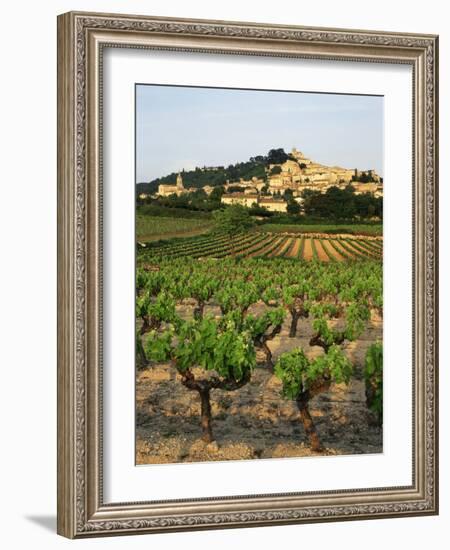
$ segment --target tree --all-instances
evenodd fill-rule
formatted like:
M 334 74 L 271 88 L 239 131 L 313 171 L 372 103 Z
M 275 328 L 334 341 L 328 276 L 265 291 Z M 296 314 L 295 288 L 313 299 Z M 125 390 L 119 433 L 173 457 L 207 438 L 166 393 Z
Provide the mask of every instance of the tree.
M 206 199 L 207 197 L 207 195 L 203 188 L 200 188 L 198 189 L 192 193 L 191 193 L 189 198 L 194 199 Z
M 242 193 L 245 191 L 245 187 L 237 185 L 233 185 L 228 187 L 227 192 L 232 193 L 236 192 L 237 193 Z
M 294 200 L 292 199 L 288 201 L 287 206 L 287 210 L 288 214 L 294 215 L 298 215 L 300 212 L 300 205 Z
M 288 156 L 285 152 L 283 148 L 279 148 L 277 149 L 271 149 L 268 154 L 267 157 L 267 163 L 270 164 L 283 164 L 288 158 Z
M 181 376 L 181 382 L 187 389 L 198 392 L 201 404 L 201 415 L 202 439 L 208 443 L 213 442 L 212 420 L 210 396 L 212 390 L 217 389 L 229 391 L 237 390 L 249 382 L 252 371 L 256 364 L 256 357 L 254 348 L 249 334 L 236 330 L 232 323 L 207 317 L 203 319 L 196 319 L 178 324 L 176 334 L 172 331 L 161 334 L 151 333 L 146 343 L 146 353 L 150 360 L 159 361 L 165 361 L 170 360 Z
M 220 202 L 221 198 L 225 191 L 223 186 L 216 186 L 211 192 L 209 196 L 209 198 L 211 201 L 215 201 Z
M 375 180 L 371 172 L 366 172 L 362 171 L 357 176 L 356 174 L 352 176 L 352 181 L 360 182 L 363 183 L 367 183 L 374 182 Z
M 250 215 L 253 216 L 264 217 L 268 218 L 273 217 L 274 213 L 268 210 L 263 206 L 258 205 L 255 202 L 249 210 Z
M 301 194 L 301 195 L 304 200 L 303 207 L 306 215 L 318 216 L 319 214 L 317 211 L 319 207 L 320 212 L 320 197 L 321 193 L 317 190 L 308 189 L 304 189 Z
M 275 165 L 277 166 L 272 167 L 272 169 L 270 171 L 270 175 L 276 175 L 281 173 L 282 171 L 281 166 Z
M 306 188 L 308 189 L 303 189 L 300 196 L 304 199 L 307 199 L 312 196 L 316 196 L 316 195 L 320 194 L 320 191 Z
M 341 189 L 336 186 L 331 186 L 324 194 L 319 191 L 311 191 L 308 193 L 302 192 L 305 199 L 304 208 L 306 214 L 318 217 L 338 220 L 339 219 L 351 219 L 355 216 L 356 212 L 354 188 L 348 185 L 345 189 Z
M 280 356 L 275 366 L 275 375 L 282 381 L 282 398 L 294 400 L 299 410 L 300 418 L 310 443 L 311 449 L 317 452 L 322 450 L 320 439 L 309 410 L 309 402 L 316 395 L 328 389 L 333 381 L 337 383 L 348 383 L 352 372 L 352 365 L 338 346 L 332 346 L 325 354 L 312 360 L 308 359 L 301 347 L 289 352 L 285 353 Z
M 231 235 L 248 230 L 250 228 L 254 225 L 254 221 L 251 217 L 247 208 L 241 205 L 235 204 L 236 205 L 231 205 L 225 209 L 216 211 L 213 214 L 214 223 L 217 230 Z
M 254 163 L 260 164 L 264 164 L 267 160 L 267 157 L 265 157 L 261 155 L 257 155 L 257 156 L 249 158 L 249 162 Z

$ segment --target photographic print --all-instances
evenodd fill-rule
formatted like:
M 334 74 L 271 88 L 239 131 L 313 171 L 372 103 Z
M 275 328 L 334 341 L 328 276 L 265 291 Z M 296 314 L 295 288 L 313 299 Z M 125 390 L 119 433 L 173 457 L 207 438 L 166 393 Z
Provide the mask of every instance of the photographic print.
M 438 196 L 438 35 L 112 14 L 72 12 L 58 16 L 58 534 L 74 538 L 429 515 L 438 513 Z
M 149 85 L 136 85 L 136 464 L 142 464 L 382 453 L 383 389 L 383 287 L 383 97 L 373 96 Z

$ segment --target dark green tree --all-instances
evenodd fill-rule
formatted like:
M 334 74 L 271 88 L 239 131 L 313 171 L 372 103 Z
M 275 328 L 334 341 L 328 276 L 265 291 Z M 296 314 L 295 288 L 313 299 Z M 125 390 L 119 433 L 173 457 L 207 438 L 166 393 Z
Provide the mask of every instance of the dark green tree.
M 215 211 L 213 214 L 216 230 L 231 235 L 249 230 L 254 225 L 254 221 L 251 217 L 248 209 L 242 205 L 234 204 L 222 210 Z
M 275 175 L 280 174 L 282 170 L 281 167 L 282 166 L 274 166 L 270 171 L 270 175 Z
M 243 187 L 238 185 L 234 185 L 229 187 L 228 186 L 227 192 L 232 193 L 236 192 L 237 193 L 242 193 L 245 191 L 245 187 Z
M 209 196 L 209 198 L 211 201 L 215 201 L 220 202 L 221 198 L 224 193 L 224 187 L 222 186 L 216 186 L 211 192 Z
M 271 149 L 268 154 L 267 157 L 267 163 L 270 164 L 281 164 L 285 162 L 288 158 L 288 156 L 285 152 L 283 148 L 279 148 L 275 149 Z
M 287 206 L 287 210 L 288 214 L 293 215 L 297 215 L 299 214 L 301 209 L 300 206 L 295 200 L 292 199 L 288 201 Z

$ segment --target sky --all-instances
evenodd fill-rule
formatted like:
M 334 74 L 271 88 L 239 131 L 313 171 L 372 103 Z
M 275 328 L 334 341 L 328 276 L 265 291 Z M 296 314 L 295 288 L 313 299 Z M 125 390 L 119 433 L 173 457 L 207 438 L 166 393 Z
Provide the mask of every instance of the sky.
M 144 182 L 174 172 L 193 169 L 197 166 L 224 166 L 248 160 L 251 156 L 266 155 L 271 148 L 283 148 L 287 153 L 294 147 L 303 152 L 306 157 L 323 164 L 363 170 L 374 169 L 383 176 L 383 97 L 370 96 L 213 88 L 146 85 L 136 85 L 136 182 Z

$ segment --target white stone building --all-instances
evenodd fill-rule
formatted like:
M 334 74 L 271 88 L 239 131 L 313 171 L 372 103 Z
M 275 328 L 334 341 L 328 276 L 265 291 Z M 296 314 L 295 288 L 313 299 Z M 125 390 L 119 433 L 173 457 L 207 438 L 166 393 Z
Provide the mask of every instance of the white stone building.
M 179 196 L 188 191 L 184 187 L 182 177 L 179 172 L 176 179 L 176 185 L 164 184 L 160 184 L 158 187 L 158 196 L 169 196 L 173 194 Z
M 222 195 L 221 199 L 221 203 L 226 205 L 239 204 L 249 208 L 258 203 L 258 194 L 235 193 L 226 194 Z
M 287 212 L 287 204 L 284 200 L 280 199 L 270 198 L 261 197 L 258 202 L 258 206 L 265 207 L 268 211 L 275 212 Z

